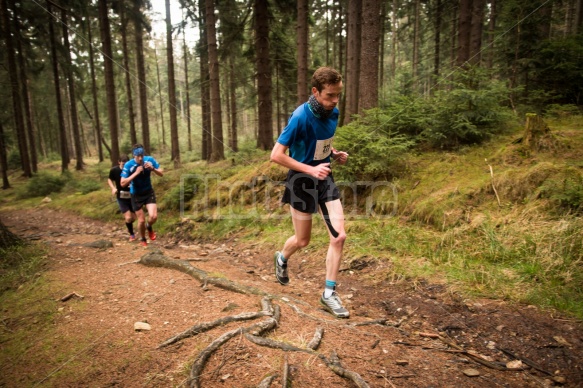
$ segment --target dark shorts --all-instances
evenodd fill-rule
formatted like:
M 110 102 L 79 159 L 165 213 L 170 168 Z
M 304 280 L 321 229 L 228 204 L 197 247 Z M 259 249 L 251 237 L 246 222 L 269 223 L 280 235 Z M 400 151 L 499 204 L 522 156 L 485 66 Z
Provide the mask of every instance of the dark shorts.
M 133 212 L 133 208 L 131 199 L 126 199 L 118 198 L 117 201 L 119 208 L 122 214 L 124 214 L 128 211 Z
M 137 211 L 142 209 L 142 207 L 148 204 L 155 204 L 156 202 L 156 197 L 153 189 L 152 191 L 147 191 L 143 193 L 134 194 L 133 193 L 131 198 L 132 204 L 134 211 Z
M 290 170 L 286 178 L 285 189 L 282 202 L 287 203 L 296 210 L 305 213 L 318 213 L 318 205 L 335 200 L 340 198 L 339 191 L 331 174 L 321 181 L 309 175 Z

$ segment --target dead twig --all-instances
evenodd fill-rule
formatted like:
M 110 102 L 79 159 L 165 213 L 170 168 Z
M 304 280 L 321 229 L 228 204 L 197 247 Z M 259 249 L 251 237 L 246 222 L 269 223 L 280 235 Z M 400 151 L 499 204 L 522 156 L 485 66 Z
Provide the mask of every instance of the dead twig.
M 320 327 L 318 327 L 315 332 L 314 336 L 307 346 L 309 349 L 316 350 L 319 346 L 323 337 L 324 329 Z
M 550 372 L 545 370 L 540 366 L 533 361 L 529 359 L 515 354 L 509 350 L 501 348 L 497 348 L 501 351 L 511 357 L 515 359 L 519 360 L 523 362 L 527 365 L 537 370 L 550 376 L 554 375 Z
M 61 298 L 60 299 L 61 302 L 65 302 L 69 300 L 74 297 L 77 298 L 82 299 L 85 297 L 75 292 L 72 292 L 66 295 Z

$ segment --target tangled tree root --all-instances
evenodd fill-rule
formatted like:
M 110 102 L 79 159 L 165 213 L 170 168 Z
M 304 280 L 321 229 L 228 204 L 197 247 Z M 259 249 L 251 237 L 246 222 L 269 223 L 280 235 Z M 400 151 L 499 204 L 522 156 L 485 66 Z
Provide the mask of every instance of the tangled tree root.
M 226 290 L 239 293 L 264 296 L 261 301 L 262 310 L 258 312 L 247 312 L 232 316 L 226 316 L 211 322 L 200 323 L 183 332 L 168 339 L 158 346 L 158 349 L 166 347 L 188 338 L 232 322 L 239 322 L 268 317 L 263 320 L 245 327 L 241 327 L 225 332 L 214 340 L 200 352 L 194 361 L 189 374 L 188 385 L 193 388 L 200 388 L 200 378 L 207 362 L 214 353 L 230 340 L 238 336 L 243 336 L 254 345 L 281 350 L 285 352 L 295 351 L 317 356 L 338 376 L 351 380 L 359 387 L 369 387 L 358 373 L 343 368 L 337 355 L 334 350 L 329 358 L 316 351 L 322 340 L 324 332 L 324 328 L 318 327 L 312 339 L 305 348 L 299 347 L 264 337 L 264 335 L 275 328 L 279 323 L 281 311 L 279 306 L 271 304 L 273 296 L 256 288 L 244 286 L 223 278 L 209 277 L 206 272 L 194 267 L 187 261 L 170 259 L 158 251 L 144 255 L 138 262 L 143 265 L 173 269 L 190 275 L 204 284 L 209 283 Z M 283 382 L 290 380 L 288 361 L 286 356 L 283 368 Z M 277 375 L 273 375 L 265 378 L 259 383 L 259 387 L 269 387 Z

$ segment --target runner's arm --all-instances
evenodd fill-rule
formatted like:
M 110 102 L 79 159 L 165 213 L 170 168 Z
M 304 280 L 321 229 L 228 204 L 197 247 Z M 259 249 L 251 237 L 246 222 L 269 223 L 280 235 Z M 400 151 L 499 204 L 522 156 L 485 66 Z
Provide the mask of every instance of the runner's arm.
M 270 160 L 289 169 L 310 175 L 318 179 L 322 179 L 329 175 L 331 171 L 329 167 L 330 163 L 323 163 L 316 166 L 312 166 L 297 161 L 285 153 L 289 147 L 277 142 L 276 143 L 271 153 Z

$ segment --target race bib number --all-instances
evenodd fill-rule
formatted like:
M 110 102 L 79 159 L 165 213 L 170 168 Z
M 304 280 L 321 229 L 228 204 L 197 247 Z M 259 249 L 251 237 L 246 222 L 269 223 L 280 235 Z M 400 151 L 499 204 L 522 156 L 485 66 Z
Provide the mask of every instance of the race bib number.
M 131 198 L 131 193 L 128 191 L 120 191 L 119 194 L 120 194 L 120 198 L 123 199 L 127 199 Z
M 322 160 L 329 156 L 331 152 L 333 137 L 331 138 L 317 141 L 313 160 Z

